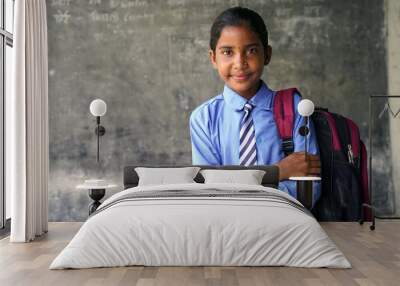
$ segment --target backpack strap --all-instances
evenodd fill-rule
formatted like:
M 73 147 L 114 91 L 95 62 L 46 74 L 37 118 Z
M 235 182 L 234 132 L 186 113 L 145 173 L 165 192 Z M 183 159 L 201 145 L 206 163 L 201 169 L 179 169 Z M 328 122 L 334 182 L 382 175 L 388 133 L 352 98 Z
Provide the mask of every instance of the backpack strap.
M 349 156 L 352 156 L 354 159 L 354 166 L 358 169 L 360 169 L 361 159 L 360 160 L 361 149 L 361 145 L 360 134 L 358 126 L 351 119 L 347 118 L 346 117 L 348 128 L 349 128 L 351 147 L 351 152 L 349 152 Z
M 342 116 L 338 114 L 332 114 L 336 126 L 337 134 L 338 138 L 339 136 L 339 141 L 341 146 L 341 150 L 343 151 L 345 156 L 347 157 L 348 153 L 347 155 L 348 145 L 352 143 L 351 142 L 349 127 L 347 123 L 347 120 Z M 351 163 L 350 161 L 349 159 L 349 163 Z
M 290 88 L 288 89 L 280 90 L 275 93 L 273 108 L 274 118 L 277 126 L 278 132 L 282 141 L 282 149 L 286 157 L 287 156 L 294 152 L 293 134 L 295 113 L 294 108 L 294 93 L 300 94 L 296 88 Z

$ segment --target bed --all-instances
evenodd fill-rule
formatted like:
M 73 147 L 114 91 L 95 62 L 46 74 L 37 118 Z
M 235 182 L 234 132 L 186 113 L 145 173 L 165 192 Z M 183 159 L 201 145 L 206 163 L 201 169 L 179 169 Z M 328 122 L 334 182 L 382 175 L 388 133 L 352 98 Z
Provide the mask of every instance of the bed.
M 166 184 L 138 186 L 139 179 L 134 166 L 129 166 L 124 169 L 124 190 L 105 200 L 95 213 L 89 217 L 75 236 L 50 265 L 50 269 L 110 267 L 134 265 L 155 266 L 277 266 L 351 268 L 350 263 L 322 229 L 311 213 L 292 197 L 276 189 L 279 175 L 275 166 L 255 166 L 251 169 L 265 170 L 261 185 L 229 183 L 205 183 L 200 173 L 196 175 L 193 183 Z M 204 170 L 218 168 L 232 170 L 244 169 L 237 166 L 226 166 L 220 167 L 198 166 Z

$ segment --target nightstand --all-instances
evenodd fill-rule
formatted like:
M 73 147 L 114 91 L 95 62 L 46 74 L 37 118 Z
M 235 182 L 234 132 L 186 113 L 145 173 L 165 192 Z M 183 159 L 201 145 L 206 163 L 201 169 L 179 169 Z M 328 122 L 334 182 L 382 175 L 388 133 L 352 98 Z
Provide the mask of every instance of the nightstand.
M 103 198 L 106 192 L 106 189 L 117 187 L 117 185 L 108 182 L 105 180 L 93 179 L 91 180 L 87 180 L 82 184 L 81 184 L 75 187 L 78 189 L 87 189 L 88 191 L 89 196 L 93 201 L 89 206 L 89 215 L 96 211 L 96 210 L 101 204 L 100 200 Z

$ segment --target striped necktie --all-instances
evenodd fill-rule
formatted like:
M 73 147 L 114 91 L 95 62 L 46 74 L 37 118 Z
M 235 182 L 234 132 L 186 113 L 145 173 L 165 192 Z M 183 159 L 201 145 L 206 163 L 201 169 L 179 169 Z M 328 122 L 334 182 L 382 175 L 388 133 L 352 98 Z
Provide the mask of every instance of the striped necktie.
M 253 107 L 250 103 L 246 103 L 244 107 L 245 114 L 242 121 L 241 125 L 240 136 L 240 140 L 239 157 L 240 165 L 248 166 L 257 164 L 256 142 L 255 138 L 255 134 L 253 122 L 251 114 Z

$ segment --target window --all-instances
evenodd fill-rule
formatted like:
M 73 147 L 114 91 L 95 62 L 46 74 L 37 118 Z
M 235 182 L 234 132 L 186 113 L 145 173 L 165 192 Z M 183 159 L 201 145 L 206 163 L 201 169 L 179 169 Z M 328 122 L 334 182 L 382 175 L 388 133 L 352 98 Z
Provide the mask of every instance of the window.
M 12 56 L 14 24 L 14 0 L 0 0 L 0 228 L 4 230 L 5 226 L 8 225 L 9 219 L 11 217 L 10 206 L 10 195 L 5 187 L 4 177 L 5 178 L 4 158 L 5 152 L 4 148 L 5 144 L 5 124 L 4 120 L 5 116 L 5 100 L 7 95 L 11 93 L 11 77 L 14 61 Z

